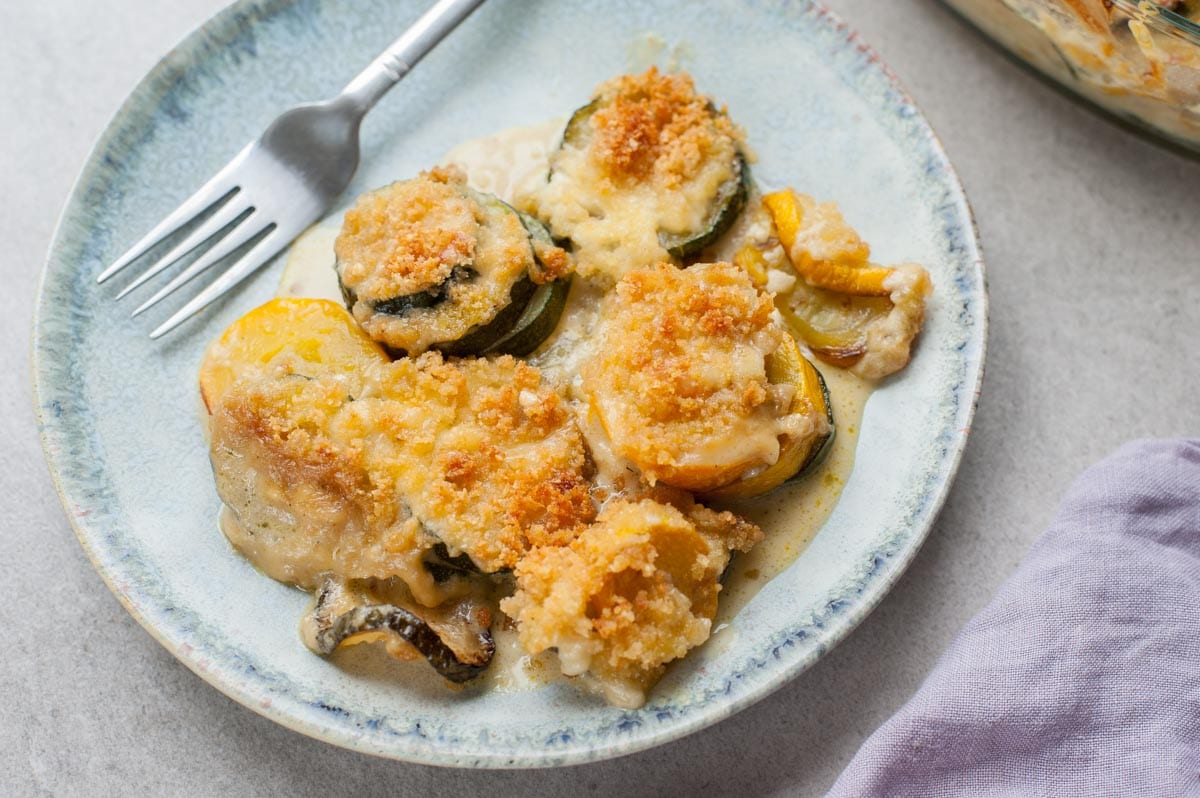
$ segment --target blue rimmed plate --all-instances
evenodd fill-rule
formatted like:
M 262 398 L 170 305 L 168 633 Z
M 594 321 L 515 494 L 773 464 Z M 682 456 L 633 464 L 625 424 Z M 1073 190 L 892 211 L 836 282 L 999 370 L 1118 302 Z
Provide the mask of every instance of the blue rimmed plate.
M 722 99 L 750 134 L 760 179 L 838 201 L 883 262 L 918 261 L 928 266 L 937 288 L 914 362 L 873 394 L 866 408 L 854 470 L 830 519 L 796 562 L 762 589 L 732 621 L 724 644 L 675 665 L 641 711 L 614 710 L 562 684 L 525 692 L 448 691 L 432 674 L 363 663 L 349 669 L 312 655 L 301 645 L 295 626 L 308 597 L 264 578 L 230 548 L 215 526 L 218 507 L 198 418 L 195 375 L 204 347 L 233 319 L 273 294 L 278 267 L 162 344 L 149 341 L 146 326 L 93 281 L 101 269 L 291 103 L 330 96 L 422 11 L 420 3 L 389 0 L 241 0 L 208 22 L 167 56 L 133 92 L 95 147 L 67 205 L 43 277 L 33 338 L 36 402 L 46 455 L 69 517 L 97 570 L 140 623 L 193 671 L 249 708 L 300 732 L 362 752 L 443 765 L 522 768 L 584 762 L 637 751 L 700 729 L 763 697 L 808 667 L 866 616 L 906 568 L 933 522 L 960 459 L 982 376 L 987 311 L 982 262 L 963 190 L 929 125 L 876 55 L 827 10 L 812 2 L 622 2 L 597 5 L 579 0 L 492 0 L 441 46 L 372 113 L 363 129 L 365 161 L 348 196 L 414 172 L 438 159 L 451 142 L 560 115 L 586 97 L 596 83 L 627 69 L 630 51 L 651 32 L 678 46 L 700 89 Z

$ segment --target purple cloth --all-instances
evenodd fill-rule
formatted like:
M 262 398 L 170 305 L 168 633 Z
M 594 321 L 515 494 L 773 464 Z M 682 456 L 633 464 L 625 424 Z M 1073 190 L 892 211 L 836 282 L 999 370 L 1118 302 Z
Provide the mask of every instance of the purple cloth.
M 857 796 L 1024 796 L 1200 796 L 1200 439 L 1132 442 L 1083 474 L 1068 493 L 1055 520 L 990 603 L 959 634 L 914 697 L 868 739 L 829 793 L 829 798 Z

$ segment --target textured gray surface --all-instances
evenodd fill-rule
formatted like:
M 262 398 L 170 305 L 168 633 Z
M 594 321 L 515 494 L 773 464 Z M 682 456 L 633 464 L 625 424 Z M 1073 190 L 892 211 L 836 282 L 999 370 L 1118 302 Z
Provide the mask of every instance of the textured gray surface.
M 959 626 L 981 607 L 1050 517 L 1060 493 L 1080 469 L 1128 438 L 1200 431 L 1200 347 L 1200 254 L 1193 230 L 1200 203 L 1200 166 L 1113 127 L 1024 72 L 931 0 L 829 0 L 897 72 L 940 133 L 974 204 L 988 261 L 992 327 L 984 395 L 956 485 L 931 537 L 905 578 L 858 631 L 805 675 L 758 705 L 709 730 L 659 749 L 619 760 L 552 772 L 478 773 L 442 770 L 370 759 L 300 737 L 232 703 L 178 664 L 131 619 L 95 575 L 71 533 L 42 463 L 28 394 L 28 336 L 37 276 L 59 210 L 90 145 L 136 80 L 177 40 L 221 5 L 217 0 L 48 2 L 25 5 L 0 32 L 0 71 L 6 124 L 0 126 L 5 292 L 0 294 L 3 424 L 8 594 L 0 609 L 8 643 L 0 664 L 0 792 L 7 794 L 291 794 L 308 795 L 612 794 L 819 795 L 871 731 L 911 694 Z

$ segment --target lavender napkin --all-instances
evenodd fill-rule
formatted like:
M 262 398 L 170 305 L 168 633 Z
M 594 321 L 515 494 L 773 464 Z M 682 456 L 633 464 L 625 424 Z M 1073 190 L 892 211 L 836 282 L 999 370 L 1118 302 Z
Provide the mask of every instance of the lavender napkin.
M 833 788 L 828 798 L 856 796 L 1055 796 L 1200 796 L 1200 439 L 1132 442 L 1083 474 L 1068 493 L 1054 522 L 990 603 L 960 633 L 913 698 L 867 740 Z

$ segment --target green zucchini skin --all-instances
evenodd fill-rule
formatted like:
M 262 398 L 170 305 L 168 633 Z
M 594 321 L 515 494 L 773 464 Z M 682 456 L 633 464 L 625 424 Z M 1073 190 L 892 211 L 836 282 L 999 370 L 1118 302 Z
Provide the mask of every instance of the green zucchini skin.
M 713 243 L 733 225 L 745 206 L 750 189 L 750 171 L 743 155 L 739 152 L 736 157 L 735 176 L 723 183 L 712 203 L 709 213 L 699 231 L 693 234 L 676 235 L 659 232 L 659 242 L 671 256 L 681 260 L 697 254 Z
M 815 442 L 801 466 L 793 476 L 784 481 L 784 485 L 804 479 L 816 470 L 831 452 L 836 435 L 836 428 L 829 389 L 824 378 L 819 369 L 814 368 L 817 375 L 826 412 L 826 416 L 830 426 L 830 431 L 819 441 Z
M 601 99 L 597 97 L 574 111 L 565 126 L 559 146 L 560 149 L 568 144 L 579 144 L 585 134 L 588 123 L 593 113 L 601 107 Z M 547 176 L 548 182 L 552 174 L 552 170 Z
M 554 239 L 548 227 L 540 220 L 530 214 L 513 208 L 530 238 L 530 242 L 534 255 L 535 267 L 531 270 L 531 274 L 538 283 L 545 283 L 549 268 L 543 261 L 539 253 L 542 247 L 556 247 L 560 245 Z
M 527 276 L 520 279 L 510 291 L 509 303 L 488 323 L 474 327 L 457 340 L 438 344 L 434 347 L 445 354 L 455 356 L 464 356 L 482 354 L 490 349 L 496 342 L 507 334 L 521 317 L 539 287 Z
M 751 183 L 749 166 L 743 153 L 739 150 L 735 154 L 734 175 L 720 186 L 710 205 L 709 211 L 699 229 L 682 234 L 659 232 L 659 242 L 672 258 L 680 261 L 697 254 L 714 242 L 731 227 L 745 207 Z M 589 133 L 589 122 L 593 113 L 601 107 L 601 99 L 597 98 L 575 110 L 564 129 L 560 149 L 567 145 L 584 146 L 584 137 Z M 710 103 L 709 107 L 714 115 L 720 112 Z M 553 174 L 552 169 L 547 178 Z
M 343 301 L 368 332 L 395 355 L 415 354 L 430 347 L 457 356 L 478 355 L 509 332 L 521 316 L 539 284 L 554 277 L 539 259 L 542 236 L 549 236 L 535 219 L 526 219 L 501 199 L 468 187 L 461 176 L 439 177 L 430 172 L 410 180 L 399 181 L 364 195 L 365 207 L 378 208 L 381 203 L 422 202 L 465 201 L 474 214 L 478 230 L 467 226 L 460 215 L 455 223 L 463 228 L 455 233 L 493 236 L 487 255 L 477 251 L 473 258 L 463 258 L 438 277 L 427 278 L 432 284 L 410 283 L 404 295 L 363 294 L 365 281 L 378 279 L 383 262 L 362 260 L 370 251 L 350 242 L 346 251 L 337 250 L 336 272 Z M 388 239 L 408 230 L 407 222 L 392 230 L 383 215 L 357 224 L 350 240 L 375 245 L 409 247 L 404 243 L 388 244 Z M 356 279 L 345 280 L 346 263 L 356 263 Z M 420 224 L 426 213 L 418 211 L 413 224 Z
M 334 616 L 331 605 L 335 588 L 333 581 L 327 581 L 318 592 L 311 617 L 317 624 L 314 643 L 316 651 L 325 656 L 331 655 L 348 638 L 361 633 L 387 631 L 395 633 L 418 651 L 443 678 L 455 683 L 467 682 L 486 670 L 495 652 L 495 644 L 489 628 L 470 630 L 472 644 L 464 651 L 457 651 L 443 639 L 436 629 L 412 610 L 391 603 L 359 604 Z
M 483 573 L 469 556 L 465 553 L 451 556 L 445 544 L 439 542 L 433 546 L 426 556 L 423 563 L 425 568 L 440 584 L 457 577 L 470 577 L 477 576 Z
M 487 641 L 476 658 L 463 659 L 444 643 L 435 631 L 414 613 L 394 605 L 372 605 L 355 608 L 337 617 L 329 627 L 317 633 L 317 642 L 320 652 L 326 655 L 331 654 L 347 638 L 359 633 L 388 630 L 398 635 L 420 652 L 442 677 L 454 683 L 461 683 L 471 680 L 483 672 L 491 661 L 496 646 L 489 631 Z
M 490 323 L 474 329 L 458 340 L 435 346 L 446 355 L 457 356 L 496 354 L 507 354 L 522 357 L 532 353 L 556 328 L 566 304 L 571 282 L 570 275 L 542 285 L 537 279 L 546 274 L 535 241 L 545 246 L 557 246 L 545 224 L 535 217 L 497 200 L 519 218 L 529 237 L 536 267 L 530 269 L 530 276 L 522 279 L 512 289 L 509 305 Z
M 478 276 L 476 271 L 468 266 L 457 266 L 443 282 L 424 291 L 380 301 L 371 304 L 372 309 L 376 312 L 388 315 L 404 315 L 414 310 L 433 308 L 447 300 L 454 285 L 471 281 Z M 343 283 L 339 274 L 338 282 L 344 300 L 350 309 L 358 299 L 353 290 Z
M 556 329 L 566 306 L 572 281 L 568 276 L 548 284 L 539 286 L 520 317 L 510 331 L 486 350 L 484 354 L 508 354 L 523 358 L 534 352 Z

